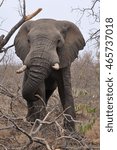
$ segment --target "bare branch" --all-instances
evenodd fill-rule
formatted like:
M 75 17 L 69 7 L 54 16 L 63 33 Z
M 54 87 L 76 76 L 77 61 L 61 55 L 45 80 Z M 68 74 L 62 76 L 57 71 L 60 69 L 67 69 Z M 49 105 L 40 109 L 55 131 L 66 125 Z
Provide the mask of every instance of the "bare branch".
M 83 144 L 78 140 L 70 136 L 62 136 L 60 137 L 59 137 L 55 140 L 59 140 L 64 138 L 65 139 L 71 139 L 77 142 L 81 145 Z
M 45 146 L 47 146 L 45 147 L 49 150 L 52 150 L 49 145 L 47 141 L 43 138 L 36 137 L 32 137 L 32 135 L 28 134 L 25 130 L 21 128 L 10 118 L 6 116 L 3 117 L 7 119 L 16 127 L 17 131 L 18 130 L 22 133 L 28 137 L 29 141 L 23 148 L 22 146 L 22 149 L 27 148 L 34 142 L 41 144 Z
M 58 119 L 63 115 L 64 117 L 64 113 L 68 108 L 69 110 L 69 107 L 66 109 L 61 113 L 52 121 L 50 122 L 46 121 L 48 117 L 52 114 L 55 109 L 54 107 L 50 112 L 47 113 L 47 114 L 44 118 L 43 120 L 37 119 L 36 120 L 30 132 L 30 135 L 36 134 L 41 128 L 43 124 L 49 124 L 49 125 L 57 122 L 55 121 Z M 36 129 L 34 132 L 35 127 L 37 124 L 38 121 L 40 124 Z
M 82 123 L 82 121 L 74 120 L 73 117 L 70 115 L 69 114 L 63 114 L 64 117 L 65 117 L 66 120 L 68 120 L 70 122 L 71 121 L 75 122 L 75 123 Z M 67 117 L 69 117 L 69 119 Z M 69 120 L 70 119 L 70 120 Z
M 87 41 L 85 42 L 87 43 L 89 41 L 100 37 L 99 32 L 100 34 L 100 29 L 97 30 L 97 31 L 92 34 L 91 35 Z
M 97 15 L 94 10 L 94 8 L 95 8 L 97 3 L 101 1 L 99 0 L 95 0 L 94 2 L 93 0 L 91 7 L 87 8 L 89 7 L 85 8 L 80 9 L 82 8 L 75 8 L 71 10 L 73 11 L 77 11 L 82 14 L 80 16 L 78 22 L 81 22 L 81 20 L 86 13 L 90 14 L 87 16 L 93 16 L 95 21 L 98 22 L 99 22 L 99 14 Z
M 25 17 L 25 21 L 27 21 L 31 19 L 36 16 L 36 15 L 42 11 L 42 8 L 37 9 L 33 14 L 32 12 L 32 14 Z
M 25 19 L 23 18 L 9 31 L 9 33 L 7 35 L 1 43 L 0 48 L 0 52 L 4 45 L 6 45 L 9 40 L 14 33 L 25 21 Z M 3 51 L 4 50 L 2 50 L 2 51 Z
M 24 18 L 26 15 L 26 4 L 25 0 L 23 0 L 23 10 L 24 14 L 23 12 Z
M 18 126 L 13 120 L 9 119 L 9 121 L 13 123 L 13 124 L 16 128 L 17 129 L 27 136 L 29 139 L 31 144 L 32 142 L 33 144 L 33 139 L 32 138 L 26 131 L 19 127 Z
M 0 30 L 5 32 L 8 33 L 8 31 L 2 28 L 0 28 Z
M 8 150 L 7 147 L 2 144 L 0 144 L 0 147 L 3 147 L 5 149 L 3 150 Z
M 0 52 L 1 53 L 5 52 L 4 53 L 4 54 L 0 60 L 1 63 L 4 59 L 8 50 L 12 47 L 14 46 L 14 44 L 9 46 L 5 48 L 3 48 Z
M 27 16 L 26 15 L 26 4 L 25 0 L 22 0 L 23 2 L 22 3 L 20 2 L 22 1 L 20 0 L 19 1 L 19 9 L 20 7 L 19 14 L 23 17 Z
M 6 130 L 10 129 L 14 127 L 14 125 L 6 127 L 3 128 L 0 128 L 0 132 L 2 130 Z
M 0 93 L 7 96 L 11 98 L 12 98 L 16 97 L 9 91 L 7 91 L 9 90 L 0 84 Z
M 34 13 L 31 14 L 26 16 L 26 5 L 25 0 L 23 0 L 23 14 L 22 18 L 9 32 L 4 39 L 3 35 L 2 38 L 0 41 L 0 52 L 3 52 L 4 51 L 3 47 L 7 44 L 11 37 L 18 28 L 25 22 L 31 19 L 37 15 L 42 9 L 41 8 L 37 9 Z
M 43 138 L 35 137 L 33 138 L 34 142 L 40 143 L 41 140 L 43 142 L 41 144 L 45 145 L 47 149 L 48 150 L 52 150 L 49 145 L 48 142 Z
M 76 11 L 78 12 L 78 16 L 79 18 L 77 22 L 78 23 L 80 24 L 84 17 L 85 19 L 85 17 L 89 18 L 90 21 L 88 22 L 91 23 L 92 21 L 93 27 L 95 23 L 96 25 L 97 29 L 94 29 L 96 30 L 91 29 L 92 31 L 89 32 L 89 36 L 87 40 L 86 39 L 86 43 L 91 42 L 89 41 L 94 40 L 93 44 L 91 44 L 91 46 L 95 46 L 96 49 L 99 49 L 100 41 L 100 31 L 98 26 L 97 28 L 98 23 L 99 25 L 100 19 L 100 13 L 99 4 L 100 0 L 91 0 L 91 4 L 88 8 L 87 6 L 84 8 L 79 8 L 79 7 L 72 9 L 72 11 Z
M 38 119 L 37 118 L 30 132 L 30 135 L 36 134 L 41 128 L 43 124 L 44 124 L 46 120 L 55 109 L 54 107 L 50 112 L 49 111 L 45 117 L 44 117 L 43 121 L 42 121 Z M 37 123 L 38 121 L 40 124 L 34 132 L 34 130 Z M 49 124 L 51 124 L 50 122 Z M 47 123 L 47 122 L 46 121 L 46 123 Z
M 1 4 L 0 2 L 0 7 L 1 7 L 4 1 L 5 0 L 2 0 Z

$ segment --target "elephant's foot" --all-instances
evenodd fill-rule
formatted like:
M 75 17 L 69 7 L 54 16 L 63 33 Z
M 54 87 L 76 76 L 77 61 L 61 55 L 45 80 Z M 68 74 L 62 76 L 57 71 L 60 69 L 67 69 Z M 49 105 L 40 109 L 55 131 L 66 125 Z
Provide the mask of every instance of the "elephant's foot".
M 28 112 L 26 118 L 28 122 L 35 122 L 36 119 L 44 120 L 42 119 L 44 118 L 46 114 L 46 109 L 44 105 L 43 107 L 41 103 L 41 106 L 39 101 L 36 101 L 32 103 L 32 107 L 31 105 L 29 106 L 28 107 Z

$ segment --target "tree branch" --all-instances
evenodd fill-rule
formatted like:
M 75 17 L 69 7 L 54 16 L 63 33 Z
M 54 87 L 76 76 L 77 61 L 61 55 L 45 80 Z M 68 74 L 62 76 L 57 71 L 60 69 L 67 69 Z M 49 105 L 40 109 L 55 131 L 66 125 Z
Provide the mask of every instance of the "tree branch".
M 77 8 L 72 9 L 72 11 L 76 11 L 78 12 L 78 16 L 79 18 L 77 22 L 78 23 L 80 24 L 83 18 L 84 16 L 84 18 L 87 17 L 89 18 L 89 21 L 91 18 L 92 24 L 97 24 L 95 25 L 99 24 L 100 20 L 100 14 L 99 16 L 100 12 L 99 5 L 100 0 L 92 0 L 91 3 L 92 4 L 88 7 L 82 8 L 77 7 Z M 86 43 L 91 42 L 89 41 L 94 40 L 94 44 L 93 45 L 97 48 L 99 48 L 100 40 L 99 41 L 100 37 L 100 31 L 99 26 L 98 28 L 94 30 L 92 28 L 91 30 L 93 31 L 89 32 L 89 36 L 87 40 L 86 39 Z M 91 23 L 90 21 L 88 22 Z
M 91 35 L 87 41 L 86 42 L 86 43 L 90 41 L 91 40 L 98 38 L 99 38 L 100 34 L 99 36 L 100 30 L 99 28 L 97 31 L 92 34 Z
M 4 148 L 4 150 L 8 150 L 7 147 L 2 144 L 0 144 L 0 146 Z
M 7 96 L 11 98 L 15 98 L 15 94 L 14 96 L 11 92 L 9 92 L 7 88 L 6 88 L 0 84 L 0 93 Z
M 4 1 L 5 0 L 2 0 L 1 4 L 0 2 L 0 7 L 1 7 Z
M 26 5 L 25 0 L 23 0 L 23 14 L 22 18 L 9 32 L 6 36 L 7 37 L 1 36 L 3 37 L 0 36 L 1 37 L 0 44 L 0 52 L 4 52 L 4 51 L 3 47 L 7 44 L 11 37 L 18 28 L 25 22 L 31 19 L 37 15 L 39 13 L 41 12 L 39 11 L 43 10 L 41 8 L 37 9 L 34 13 L 31 14 L 26 16 Z
M 32 15 L 28 15 L 25 17 L 25 21 L 27 21 L 31 19 L 35 16 L 42 11 L 42 8 L 37 9 L 34 13 L 30 14 Z
M 95 21 L 98 22 L 100 21 L 98 21 L 99 19 L 99 15 L 98 17 L 94 10 L 95 6 L 96 6 L 97 2 L 100 2 L 100 0 L 94 0 L 92 3 L 91 7 L 87 8 L 89 7 L 85 8 L 80 9 L 82 8 L 75 8 L 71 10 L 74 11 L 78 11 L 82 14 L 81 15 L 78 21 L 80 22 L 83 17 L 84 16 L 86 12 L 90 14 L 88 15 L 91 16 L 95 17 Z

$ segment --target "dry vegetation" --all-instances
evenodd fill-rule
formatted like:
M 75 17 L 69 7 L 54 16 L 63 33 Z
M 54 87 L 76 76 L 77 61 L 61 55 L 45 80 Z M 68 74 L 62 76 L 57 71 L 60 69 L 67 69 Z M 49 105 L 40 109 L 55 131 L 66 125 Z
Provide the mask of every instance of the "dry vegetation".
M 21 95 L 21 91 L 22 75 L 16 75 L 15 71 L 18 66 L 9 64 L 0 66 L 0 126 L 0 150 L 83 150 L 87 149 L 92 150 L 99 150 L 99 62 L 92 58 L 91 53 L 87 53 L 82 57 L 74 62 L 71 69 L 72 75 L 72 80 L 73 94 L 75 102 L 75 107 L 77 116 L 77 120 L 75 120 L 76 124 L 76 132 L 72 135 L 68 133 L 63 128 L 63 122 L 64 114 L 60 103 L 58 94 L 56 90 L 52 96 L 49 101 L 48 108 L 47 106 L 48 114 L 44 120 L 37 120 L 33 126 L 25 120 L 26 112 L 27 114 L 27 109 L 26 104 Z
M 13 45 L 8 46 L 6 45 L 13 34 L 21 25 L 25 21 L 30 19 L 39 13 L 42 9 L 38 9 L 28 16 L 26 13 L 26 7 L 25 0 L 22 0 L 23 4 L 22 5 L 20 0 L 19 3 L 21 8 L 20 12 L 22 17 L 20 21 L 9 31 L 7 35 L 0 35 L 0 53 L 4 53 L 4 54 L 0 61 L 3 65 L 0 65 L 0 150 L 99 150 L 99 121 L 100 123 L 99 116 L 99 58 L 97 57 L 93 58 L 91 53 L 86 53 L 72 64 L 71 72 L 72 74 L 72 90 L 75 102 L 75 108 L 77 116 L 77 120 L 74 120 L 76 125 L 76 133 L 71 134 L 64 130 L 63 125 L 64 112 L 63 112 L 57 91 L 54 92 L 50 99 L 47 107 L 48 113 L 44 119 L 45 120 L 37 120 L 33 125 L 26 121 L 25 117 L 27 112 L 27 108 L 26 103 L 23 99 L 21 95 L 22 75 L 17 75 L 15 71 L 19 67 L 14 63 L 9 63 L 8 59 L 5 58 L 6 53 Z M 92 2 L 92 7 L 83 9 L 75 8 L 81 15 L 79 20 L 80 22 L 84 15 L 88 13 L 90 17 L 94 16 L 94 22 L 99 22 L 99 13 L 95 13 L 95 6 L 101 1 L 97 0 Z M 100 46 L 99 45 L 99 28 L 94 33 L 94 30 L 87 42 L 91 40 L 96 40 L 96 45 Z M 2 7 L 5 1 L 3 0 L 0 3 L 0 7 Z M 9 59 L 12 60 L 12 58 Z

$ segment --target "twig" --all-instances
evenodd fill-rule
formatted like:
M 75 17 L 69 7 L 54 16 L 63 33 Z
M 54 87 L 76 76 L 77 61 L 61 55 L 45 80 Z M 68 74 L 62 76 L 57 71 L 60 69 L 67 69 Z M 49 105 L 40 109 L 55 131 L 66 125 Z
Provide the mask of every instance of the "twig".
M 4 54 L 0 60 L 1 63 L 5 57 L 7 52 L 10 48 L 14 46 L 14 44 L 13 44 L 5 48 L 2 48 L 0 52 L 1 53 L 5 52 L 4 53 Z
M 72 116 L 68 114 L 63 114 L 63 115 L 67 121 L 70 121 L 68 122 L 72 121 L 76 123 L 83 123 L 81 121 L 75 120 L 74 120 Z M 70 119 L 70 120 L 67 118 L 68 116 Z
M 79 145 L 83 148 L 81 149 L 85 149 L 85 148 L 89 149 L 88 145 L 87 144 L 83 142 L 78 140 L 79 139 L 73 138 L 73 137 L 69 135 L 70 136 L 62 136 L 56 139 L 56 141 L 60 140 L 64 138 L 65 139 L 70 139 L 78 143 L 79 144 L 81 144 Z
M 64 132 L 65 131 L 57 121 L 55 121 L 55 123 L 59 130 L 61 136 L 63 136 Z
M 4 1 L 5 0 L 2 0 L 1 4 L 0 2 L 0 7 L 1 7 Z
M 53 108 L 50 112 L 49 111 L 45 117 L 44 117 L 43 121 L 42 121 L 38 119 L 37 118 L 30 132 L 30 135 L 36 134 L 41 128 L 42 126 L 45 122 L 48 117 L 49 115 L 50 117 L 50 115 L 54 110 L 56 108 Z M 38 121 L 40 124 L 34 132 L 34 130 L 37 123 Z
M 0 28 L 0 30 L 5 32 L 8 33 L 8 31 L 2 28 Z
M 4 86 L 0 84 L 0 93 L 7 96 L 11 98 L 15 98 L 15 95 L 13 94 L 9 91 L 8 90 L 8 89 L 4 87 Z
M 39 130 L 40 131 L 41 128 L 43 124 L 48 124 L 49 125 L 55 123 L 55 121 L 61 117 L 61 116 L 65 114 L 64 113 L 68 108 L 69 110 L 69 107 L 67 108 L 61 113 L 52 121 L 50 122 L 46 121 L 46 120 L 51 114 L 55 109 L 54 107 L 50 112 L 49 111 L 43 120 L 37 119 L 36 120 L 34 123 L 34 124 L 30 132 L 30 135 L 36 134 Z M 35 131 L 34 130 L 36 126 L 37 123 L 40 123 L 38 127 L 37 127 Z
M 90 36 L 90 38 L 86 41 L 86 43 L 89 42 L 91 40 L 95 39 L 96 37 L 99 37 L 100 35 L 97 35 L 98 34 L 100 33 L 100 29 L 99 29 Z M 97 36 L 96 35 L 97 35 Z
M 48 150 L 52 150 L 49 145 L 48 142 L 43 138 L 35 137 L 33 138 L 34 142 L 40 143 L 40 141 L 42 141 L 44 145 L 45 145 Z
M 2 144 L 0 144 L 0 146 L 4 148 L 4 150 L 9 150 L 6 148 L 7 147 Z
M 22 148 L 29 147 L 29 145 L 30 145 L 34 142 L 36 142 L 43 145 L 47 147 L 48 150 L 52 150 L 49 145 L 47 141 L 43 138 L 41 138 L 33 137 L 24 130 L 22 128 L 18 127 L 18 126 L 14 121 L 7 117 L 5 116 L 8 120 L 9 119 L 9 121 L 13 123 L 13 124 L 16 128 L 17 129 L 28 137 L 30 141 L 26 144 L 27 145 Z
M 14 121 L 8 118 L 10 122 L 14 123 L 13 124 L 16 128 L 17 129 L 27 136 L 29 139 L 31 144 L 32 142 L 33 144 L 33 139 L 32 138 L 26 131 L 19 127 L 18 126 Z
M 1 54 L 2 52 L 6 53 L 8 49 L 14 46 L 14 44 L 11 45 L 7 47 L 2 49 L 0 52 Z
M 78 144 L 82 145 L 82 143 L 78 140 L 70 136 L 62 136 L 60 137 L 59 137 L 55 140 L 60 140 L 64 138 L 67 139 L 71 139 L 77 142 Z
M 0 128 L 0 132 L 2 130 L 6 130 L 10 129 L 14 127 L 14 125 L 6 127 L 3 128 Z
M 81 22 L 81 20 L 85 14 L 85 12 L 88 12 L 90 17 L 92 15 L 94 18 L 95 16 L 95 21 L 99 22 L 98 21 L 99 16 L 96 15 L 94 11 L 95 5 L 96 7 L 97 2 L 100 2 L 100 0 L 95 0 L 95 2 L 94 0 L 91 6 L 92 7 L 86 8 L 81 8 L 83 9 L 77 8 L 72 9 L 72 11 L 77 11 L 81 12 L 81 15 L 78 21 Z
M 84 16 L 88 17 L 90 20 L 90 17 L 93 22 L 94 23 L 98 23 L 99 25 L 100 19 L 100 14 L 99 16 L 100 12 L 99 8 L 98 9 L 94 9 L 98 6 L 99 7 L 99 4 L 100 0 L 92 0 L 91 6 L 85 8 L 81 8 L 77 7 L 78 8 L 73 8 L 72 11 L 77 11 L 78 12 L 78 16 L 79 18 L 77 22 L 78 23 L 80 24 L 82 19 L 83 19 Z M 89 37 L 86 42 L 87 43 L 92 40 L 96 40 L 96 44 L 93 45 L 96 45 L 97 48 L 99 48 L 99 44 L 100 34 L 99 36 L 100 30 L 96 30 L 96 32 L 95 32 L 90 35 L 89 36 Z
M 23 0 L 23 12 L 24 10 L 23 14 L 25 18 L 26 15 L 26 4 L 25 0 Z

